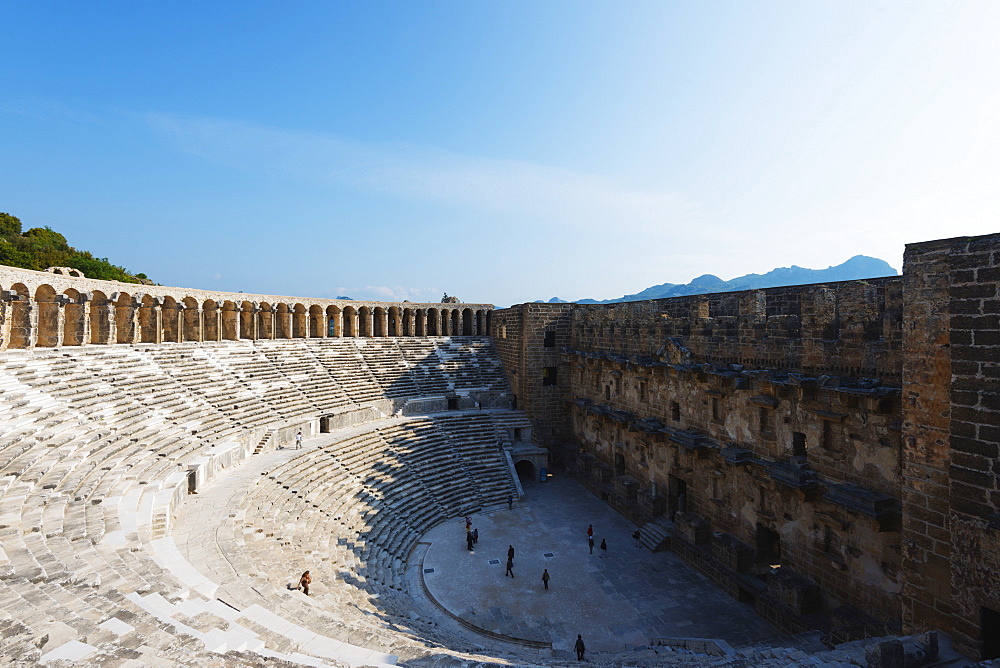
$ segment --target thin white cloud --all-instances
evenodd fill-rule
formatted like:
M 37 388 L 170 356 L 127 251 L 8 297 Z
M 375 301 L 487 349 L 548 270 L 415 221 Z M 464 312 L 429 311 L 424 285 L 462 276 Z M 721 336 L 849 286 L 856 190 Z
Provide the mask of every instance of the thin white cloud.
M 397 286 L 365 286 L 363 287 L 336 287 L 334 295 L 339 296 L 347 296 L 357 300 L 386 301 L 401 301 L 408 300 L 414 302 L 434 302 L 439 301 L 442 295 L 442 291 L 435 287 L 420 288 Z
M 466 156 L 432 147 L 403 144 L 376 144 L 353 141 L 329 135 L 295 131 L 237 121 L 151 113 L 146 119 L 154 130 L 175 143 L 182 150 L 244 171 L 387 194 L 403 198 L 433 201 L 449 205 L 505 213 L 578 228 L 585 226 L 669 236 L 684 232 L 681 224 L 688 220 L 696 207 L 676 194 L 660 190 L 625 187 L 602 177 L 530 162 Z

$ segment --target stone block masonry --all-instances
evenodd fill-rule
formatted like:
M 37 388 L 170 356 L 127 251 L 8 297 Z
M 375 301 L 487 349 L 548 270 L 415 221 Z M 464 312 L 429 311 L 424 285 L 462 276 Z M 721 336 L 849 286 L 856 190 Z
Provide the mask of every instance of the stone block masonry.
M 788 630 L 818 628 L 840 641 L 877 632 L 943 630 L 954 636 L 956 648 L 973 658 L 998 658 L 1000 648 L 1000 234 L 908 245 L 903 276 L 606 305 L 526 304 L 493 312 L 491 332 L 520 406 L 534 421 L 538 440 L 553 449 L 555 463 L 636 522 L 677 518 L 670 545 L 734 596 L 755 603 L 760 612 Z M 809 594 L 809 605 L 789 605 L 780 583 L 795 582 Z

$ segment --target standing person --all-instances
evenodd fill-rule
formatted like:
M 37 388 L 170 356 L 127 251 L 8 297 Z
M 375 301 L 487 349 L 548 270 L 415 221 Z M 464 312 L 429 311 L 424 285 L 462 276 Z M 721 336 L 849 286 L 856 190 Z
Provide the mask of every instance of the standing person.
M 593 538 L 591 535 L 588 539 L 590 555 L 591 554 L 592 556 L 595 543 Z
M 309 596 L 309 588 L 311 581 L 310 571 L 306 570 L 301 576 L 298 585 L 298 589 L 302 590 L 305 595 Z
M 579 633 L 576 642 L 574 648 L 577 654 L 578 661 L 583 661 L 586 648 L 584 642 L 582 641 L 582 637 Z
M 473 552 L 474 538 L 472 532 L 467 531 L 467 545 L 468 551 Z
M 466 516 L 465 518 L 467 532 L 471 530 L 472 524 L 471 516 Z
M 601 552 L 601 558 L 606 557 L 607 553 L 607 544 L 605 539 L 602 539 L 600 546 Z
M 507 554 L 509 560 L 513 562 L 515 552 L 513 547 L 514 546 L 510 545 L 509 546 Z
M 478 528 L 474 528 L 472 532 L 473 540 L 473 545 L 478 544 L 479 535 Z
M 543 582 L 545 591 L 549 589 L 549 585 L 550 576 L 546 568 L 544 569 L 541 578 Z
M 638 547 L 636 548 L 641 547 L 641 533 L 639 529 L 637 529 L 633 534 L 632 536 L 635 542 L 635 546 Z
M 506 564 L 506 568 L 505 577 L 509 574 L 513 579 L 514 575 L 512 570 L 513 566 L 513 557 L 509 556 Z
M 589 538 L 592 538 L 594 533 L 592 524 L 590 525 L 589 525 L 586 533 Z
M 513 500 L 513 494 L 509 495 L 507 501 L 509 510 L 512 510 Z
M 302 445 L 302 433 L 300 430 L 296 435 L 295 437 L 296 449 L 301 449 Z

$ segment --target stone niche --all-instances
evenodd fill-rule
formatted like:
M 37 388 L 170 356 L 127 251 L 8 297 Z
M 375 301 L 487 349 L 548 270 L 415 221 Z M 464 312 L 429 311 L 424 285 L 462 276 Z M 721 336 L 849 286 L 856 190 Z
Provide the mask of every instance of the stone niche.
M 746 572 L 754 565 L 754 552 L 752 548 L 731 534 L 723 533 L 716 537 L 712 544 L 714 557 L 719 563 L 735 572 Z
M 701 545 L 709 542 L 710 534 L 710 528 L 708 522 L 692 513 L 682 512 L 676 514 L 674 520 L 674 533 L 684 540 L 693 545 Z
M 767 594 L 771 600 L 799 615 L 804 615 L 820 611 L 822 606 L 822 597 L 820 587 L 809 579 L 786 568 L 774 570 L 767 578 Z

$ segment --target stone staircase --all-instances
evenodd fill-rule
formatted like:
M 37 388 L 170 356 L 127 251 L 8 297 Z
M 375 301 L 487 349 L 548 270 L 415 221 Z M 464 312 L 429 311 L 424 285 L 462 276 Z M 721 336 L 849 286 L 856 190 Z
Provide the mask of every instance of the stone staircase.
M 670 532 L 674 524 L 665 518 L 661 517 L 646 523 L 640 529 L 640 542 L 642 546 L 653 552 L 669 549 Z

